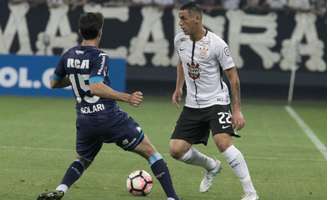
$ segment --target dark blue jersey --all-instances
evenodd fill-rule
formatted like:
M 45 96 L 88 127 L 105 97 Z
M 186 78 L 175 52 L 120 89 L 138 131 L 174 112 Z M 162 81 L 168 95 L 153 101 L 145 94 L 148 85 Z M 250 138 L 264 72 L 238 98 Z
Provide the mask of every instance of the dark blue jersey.
M 108 56 L 104 52 L 93 46 L 77 46 L 68 50 L 61 58 L 56 68 L 55 73 L 55 78 L 60 79 L 68 76 L 70 80 L 74 94 L 76 98 L 76 109 L 78 114 L 84 114 L 91 115 L 98 114 L 110 111 L 114 109 L 118 109 L 115 101 L 111 99 L 107 99 L 92 95 L 89 88 L 89 83 L 95 83 L 102 82 L 109 86 L 110 86 L 110 80 L 108 74 L 109 67 L 108 64 Z
M 76 127 L 77 131 L 76 144 L 76 150 L 79 156 L 89 161 L 93 160 L 101 148 L 104 143 L 115 143 L 122 148 L 126 150 L 133 150 L 143 140 L 144 135 L 139 125 L 125 112 L 118 107 L 115 100 L 102 98 L 91 94 L 89 86 L 90 84 L 102 82 L 110 86 L 110 81 L 108 75 L 109 66 L 108 65 L 108 57 L 103 51 L 91 46 L 77 46 L 68 50 L 61 58 L 56 68 L 53 79 L 58 80 L 68 76 L 77 101 L 76 106 L 77 114 Z

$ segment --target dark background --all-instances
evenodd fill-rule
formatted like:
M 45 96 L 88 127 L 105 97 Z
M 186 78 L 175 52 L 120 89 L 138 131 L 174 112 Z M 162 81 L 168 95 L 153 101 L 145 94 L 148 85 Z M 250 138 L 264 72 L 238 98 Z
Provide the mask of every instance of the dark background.
M 262 62 L 259 56 L 247 46 L 241 46 L 240 54 L 242 55 L 244 62 L 244 67 L 239 70 L 242 88 L 242 97 L 249 97 L 280 98 L 287 98 L 290 76 L 290 72 L 281 70 L 277 63 L 272 69 L 267 70 L 262 67 Z M 152 54 L 146 55 L 148 61 L 145 66 L 127 66 L 127 83 L 128 91 L 132 91 L 138 89 L 142 90 L 147 95 L 167 95 L 172 93 L 175 86 L 176 70 L 175 66 L 163 67 L 157 66 L 153 66 L 150 61 Z M 129 9 L 129 20 L 123 23 L 114 19 L 106 19 L 105 24 L 104 35 L 110 35 L 110 37 L 104 37 L 102 43 L 102 47 L 107 48 L 115 48 L 119 46 L 129 46 L 131 38 L 137 35 L 142 21 L 141 6 L 131 6 Z M 296 75 L 295 86 L 295 99 L 326 99 L 326 72 L 311 72 L 306 69 L 304 65 L 307 58 L 304 56 Z M 46 3 L 31 8 L 26 16 L 30 36 L 32 51 L 36 51 L 37 34 L 45 30 L 49 17 L 49 9 Z M 276 38 L 276 46 L 271 49 L 278 53 L 281 48 L 282 41 L 290 37 L 295 26 L 294 18 L 297 11 L 274 11 L 277 12 L 278 34 Z M 170 43 L 170 50 L 169 55 L 173 55 L 174 22 L 174 18 L 172 14 L 172 8 L 165 8 L 162 19 L 165 35 Z M 316 26 L 319 38 L 324 42 L 325 46 L 324 60 L 326 61 L 326 34 L 326 16 L 317 16 Z M 0 0 L 0 26 L 3 31 L 10 14 L 7 0 Z M 79 15 L 83 12 L 83 7 L 78 7 L 70 10 L 68 14 L 71 26 L 73 32 L 78 32 L 77 23 Z M 17 34 L 10 49 L 10 53 L 15 54 L 19 48 L 19 44 Z M 218 15 L 225 16 L 226 11 L 222 10 L 214 10 L 209 13 L 212 17 Z M 64 49 L 54 49 L 53 54 L 61 54 Z M 260 30 L 252 29 L 242 29 L 246 32 L 257 32 Z M 228 28 L 225 28 L 224 35 L 226 41 Z M 267 14 L 269 11 L 262 12 L 257 14 Z M 226 25 L 228 27 L 228 19 Z

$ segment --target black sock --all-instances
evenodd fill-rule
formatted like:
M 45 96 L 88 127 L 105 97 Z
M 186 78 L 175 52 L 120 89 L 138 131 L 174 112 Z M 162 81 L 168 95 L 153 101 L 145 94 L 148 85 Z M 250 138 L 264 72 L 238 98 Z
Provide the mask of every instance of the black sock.
M 82 174 L 84 170 L 84 168 L 81 162 L 77 160 L 78 161 L 74 161 L 67 170 L 65 174 L 61 183 L 67 185 L 69 187 L 75 182 L 79 179 Z
M 152 168 L 153 173 L 160 183 L 163 189 L 167 196 L 168 197 L 174 198 L 175 200 L 179 200 L 179 199 L 176 194 L 174 189 L 173 186 L 170 174 L 166 164 L 163 159 L 159 159 L 161 160 L 158 160 L 151 165 L 151 170 Z

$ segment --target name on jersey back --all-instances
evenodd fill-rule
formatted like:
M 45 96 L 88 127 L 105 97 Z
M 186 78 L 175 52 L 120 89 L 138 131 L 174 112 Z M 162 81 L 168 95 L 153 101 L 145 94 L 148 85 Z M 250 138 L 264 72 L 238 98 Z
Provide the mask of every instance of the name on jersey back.
M 105 110 L 105 108 L 104 104 L 94 104 L 96 105 L 81 107 L 80 110 L 82 114 L 89 114 Z

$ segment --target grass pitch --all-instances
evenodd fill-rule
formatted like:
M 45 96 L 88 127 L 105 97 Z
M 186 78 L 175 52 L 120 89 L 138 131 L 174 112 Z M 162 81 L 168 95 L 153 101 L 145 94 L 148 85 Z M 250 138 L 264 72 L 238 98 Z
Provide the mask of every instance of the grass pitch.
M 0 200 L 34 200 L 38 194 L 46 189 L 53 190 L 61 179 L 68 166 L 75 157 L 74 145 L 75 137 L 75 116 L 74 103 L 73 99 L 11 97 L 0 97 Z M 243 153 L 247 161 L 255 187 L 263 200 L 327 200 L 326 160 L 307 137 L 296 123 L 288 114 L 284 108 L 284 102 L 261 100 L 245 100 L 243 104 L 243 111 L 247 121 L 246 127 L 240 132 L 242 139 L 235 139 L 235 144 Z M 213 187 L 209 192 L 202 194 L 197 191 L 202 177 L 202 170 L 173 160 L 168 153 L 168 144 L 170 135 L 174 127 L 180 111 L 170 104 L 170 98 L 154 98 L 146 96 L 144 104 L 137 109 L 121 103 L 121 107 L 137 120 L 167 162 L 170 169 L 177 192 L 185 200 L 238 200 L 242 194 L 242 189 L 238 181 L 225 161 L 223 163 L 223 171 L 215 180 Z M 94 162 L 84 175 L 71 189 L 63 199 L 68 200 L 165 200 L 165 196 L 156 180 L 152 192 L 149 196 L 137 198 L 130 195 L 125 188 L 126 176 L 132 171 L 138 169 L 144 169 L 150 172 L 147 162 L 135 154 L 123 151 L 114 144 L 105 145 Z M 326 102 L 296 102 L 292 106 L 316 134 L 322 143 L 326 145 Z M 224 161 L 211 140 L 208 146 L 196 146 L 202 151 Z

